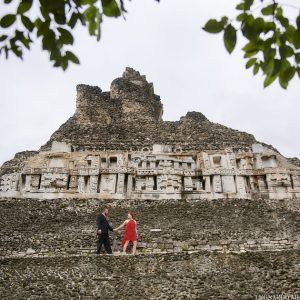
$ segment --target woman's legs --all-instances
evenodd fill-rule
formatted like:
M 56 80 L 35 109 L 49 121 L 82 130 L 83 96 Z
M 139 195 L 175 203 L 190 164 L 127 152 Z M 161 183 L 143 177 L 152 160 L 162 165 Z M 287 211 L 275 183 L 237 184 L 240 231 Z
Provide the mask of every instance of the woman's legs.
M 137 241 L 133 241 L 132 255 L 133 254 L 134 256 L 136 252 L 137 242 Z
M 128 240 L 126 241 L 125 242 L 123 246 L 123 255 L 126 255 L 126 251 L 129 241 Z

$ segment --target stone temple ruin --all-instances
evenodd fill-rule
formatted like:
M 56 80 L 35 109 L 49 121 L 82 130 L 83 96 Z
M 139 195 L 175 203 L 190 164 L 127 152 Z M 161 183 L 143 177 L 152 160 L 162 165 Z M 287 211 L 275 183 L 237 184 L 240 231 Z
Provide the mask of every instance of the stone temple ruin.
M 189 112 L 177 122 L 162 121 L 163 108 L 159 96 L 155 95 L 152 83 L 148 83 L 145 77 L 130 68 L 126 68 L 123 76 L 112 81 L 110 92 L 104 92 L 98 87 L 83 85 L 77 85 L 76 113 L 53 134 L 48 142 L 38 151 L 20 153 L 11 161 L 4 164 L 0 171 L 1 179 L 0 196 L 49 198 L 70 197 L 90 197 L 104 199 L 203 199 L 238 198 L 250 199 L 256 197 L 279 199 L 300 197 L 300 167 L 284 157 L 272 147 L 257 142 L 253 136 L 210 122 L 203 114 L 196 112 Z
M 300 162 L 297 158 L 287 159 L 271 146 L 259 142 L 251 135 L 211 122 L 201 113 L 189 112 L 177 122 L 162 121 L 162 104 L 145 77 L 128 67 L 122 77 L 112 81 L 110 92 L 102 92 L 101 88 L 84 85 L 77 85 L 77 105 L 75 114 L 54 133 L 48 142 L 37 151 L 18 152 L 13 159 L 3 164 L 0 171 L 0 299 L 6 299 L 233 299 L 284 299 L 300 299 Z M 109 220 L 114 228 L 123 222 L 129 210 L 134 211 L 138 229 L 138 256 L 125 256 L 95 255 L 96 237 L 95 218 L 105 205 L 109 210 Z M 122 233 L 110 235 L 115 255 L 121 250 Z

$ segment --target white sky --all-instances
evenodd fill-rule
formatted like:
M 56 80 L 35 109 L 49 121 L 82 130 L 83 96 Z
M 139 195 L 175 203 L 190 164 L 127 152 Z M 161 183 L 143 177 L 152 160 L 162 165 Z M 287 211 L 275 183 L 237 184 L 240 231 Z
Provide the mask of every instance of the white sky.
M 221 35 L 212 35 L 204 32 L 201 28 L 209 18 L 225 15 L 235 15 L 234 8 L 238 1 L 213 0 L 209 1 L 189 0 L 185 1 L 175 0 L 162 0 L 160 5 L 153 0 L 132 1 L 127 4 L 128 13 L 126 21 L 119 19 L 104 19 L 102 38 L 99 43 L 87 34 L 86 30 L 76 30 L 74 51 L 82 61 L 80 66 L 73 65 L 65 72 L 51 67 L 47 53 L 41 51 L 40 40 L 30 51 L 25 54 L 23 62 L 13 57 L 6 61 L 2 55 L 0 62 L 0 164 L 13 157 L 16 152 L 26 150 L 36 150 L 47 141 L 53 132 L 75 112 L 75 84 L 82 83 L 99 86 L 104 90 L 109 90 L 110 82 L 121 75 L 127 65 L 138 70 L 154 83 L 155 93 L 160 95 L 164 108 L 164 120 L 177 120 L 188 111 L 200 111 L 211 121 L 254 134 L 258 140 L 271 144 L 287 157 L 300 156 L 300 119 L 299 115 L 300 103 L 300 81 L 297 77 L 292 81 L 287 91 L 281 89 L 277 83 L 263 90 L 263 82 L 260 76 L 253 77 L 252 72 L 244 68 L 240 42 L 232 55 L 228 54 L 224 48 Z

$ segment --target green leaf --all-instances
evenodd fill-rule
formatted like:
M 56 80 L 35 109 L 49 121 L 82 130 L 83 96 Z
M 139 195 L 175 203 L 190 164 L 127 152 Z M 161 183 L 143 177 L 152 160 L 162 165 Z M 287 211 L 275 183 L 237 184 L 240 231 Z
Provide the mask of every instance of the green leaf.
M 94 22 L 95 20 L 95 19 L 97 12 L 97 8 L 95 6 L 91 6 L 89 7 L 85 10 L 83 14 L 85 18 L 86 21 L 90 22 Z
M 7 14 L 9 15 L 5 15 L 0 21 L 0 26 L 4 28 L 7 28 L 11 26 L 16 20 L 16 15 L 12 14 Z
M 228 17 L 224 16 L 221 18 L 221 22 L 223 25 L 223 29 L 228 23 Z
M 245 6 L 244 3 L 239 3 L 236 7 L 237 10 L 245 10 Z
M 269 58 L 271 59 L 265 60 L 265 61 L 261 63 L 261 67 L 264 73 L 267 74 L 276 75 L 272 72 L 274 68 L 275 60 L 273 58 Z
M 242 32 L 243 34 L 247 39 L 251 41 L 255 40 L 259 37 L 259 33 L 257 32 L 255 24 L 255 20 L 253 16 L 252 15 L 248 15 L 250 16 L 242 23 Z
M 236 7 L 237 10 L 242 10 L 246 11 L 249 10 L 254 2 L 254 0 L 243 0 L 243 2 L 239 3 Z
M 300 29 L 296 30 L 295 30 L 292 37 L 292 43 L 296 49 L 299 49 L 300 47 Z
M 287 59 L 282 59 L 279 73 L 279 82 L 282 88 L 286 89 L 288 85 L 289 81 L 289 79 L 292 73 L 291 68 L 293 68 L 290 63 Z M 294 76 L 293 74 L 292 77 Z
M 55 34 L 53 30 L 50 29 L 44 33 L 42 40 L 42 46 L 44 50 L 51 50 L 57 47 L 57 42 Z
M 254 50 L 256 51 L 247 52 L 244 54 L 244 58 L 249 58 L 257 54 L 259 50 Z
M 248 61 L 246 64 L 246 69 L 248 69 L 256 63 L 257 59 L 258 58 L 252 58 L 249 60 Z
M 274 59 L 273 70 L 272 68 L 271 75 L 273 76 L 277 74 L 278 75 L 280 71 L 282 63 L 282 61 L 278 59 Z
M 283 27 L 287 28 L 289 25 L 289 19 L 285 17 L 281 16 L 277 17 L 276 17 L 279 21 Z
M 67 60 L 71 61 L 76 64 L 80 64 L 80 62 L 76 55 L 70 51 L 66 51 L 66 55 L 64 56 L 68 59 Z
M 23 53 L 21 47 L 18 46 L 12 38 L 10 41 L 10 46 L 11 46 L 10 48 L 13 53 L 18 57 L 22 59 L 22 57 Z
M 56 29 L 60 32 L 60 36 L 59 40 L 64 44 L 70 44 L 72 45 L 74 41 L 72 34 L 67 30 L 63 28 L 60 27 Z
M 104 15 L 111 17 L 117 17 L 121 15 L 121 12 L 117 3 L 115 0 L 101 0 L 102 4 L 103 11 Z
M 260 68 L 260 67 L 259 63 L 255 63 L 254 67 L 253 68 L 253 73 L 255 76 L 258 72 Z
M 244 50 L 246 52 L 255 52 L 253 51 L 259 52 L 257 51 L 261 50 L 261 43 L 258 41 L 253 41 L 248 43 L 241 49 Z
M 244 12 L 240 14 L 236 17 L 237 22 L 238 21 L 244 21 L 248 16 L 248 14 Z
M 9 51 L 8 46 L 4 46 L 4 47 L 0 49 L 4 49 L 5 53 L 5 58 L 8 59 L 9 55 Z
M 96 35 L 97 25 L 97 23 L 93 21 L 94 22 L 90 22 L 88 26 L 89 34 L 92 35 Z
M 284 45 L 280 47 L 279 48 L 279 52 L 282 59 L 286 58 L 287 57 L 291 57 L 294 53 L 293 49 L 290 46 Z
M 214 19 L 210 19 L 205 25 L 202 29 L 210 33 L 217 33 L 221 32 L 224 28 L 223 22 L 221 20 L 220 22 Z
M 236 29 L 230 24 L 225 28 L 224 35 L 224 43 L 226 48 L 229 53 L 232 53 L 236 45 L 237 38 L 236 33 Z
M 60 50 L 54 45 L 55 46 L 51 48 L 50 53 L 50 60 L 52 61 L 56 61 L 56 62 L 61 60 L 62 58 L 62 56 Z
M 80 2 L 84 5 L 90 4 L 88 5 L 94 4 L 98 1 L 96 0 L 83 0 Z
M 97 13 L 96 23 L 97 27 L 97 41 L 99 41 L 101 37 L 101 26 L 102 18 L 100 13 L 99 12 L 98 10 Z
M 27 49 L 30 49 L 30 42 L 33 42 L 30 39 L 25 37 L 23 32 L 21 31 L 16 30 L 15 34 L 15 38 L 21 42 Z
M 37 18 L 34 23 L 37 28 L 37 37 L 39 37 L 46 34 L 49 31 L 50 27 L 50 19 L 47 19 L 47 20 L 43 22 L 41 19 Z
M 288 68 L 284 71 L 280 77 L 284 82 L 288 82 L 294 77 L 296 70 L 294 67 L 290 67 Z
M 273 76 L 269 75 L 267 75 L 264 81 L 264 88 L 265 88 L 272 84 L 276 79 L 278 75 Z
M 75 26 L 79 18 L 77 13 L 73 12 L 71 17 L 68 22 L 68 25 L 73 29 Z
M 259 34 L 264 31 L 265 25 L 264 19 L 260 17 L 258 19 L 257 17 L 254 21 L 254 25 L 253 23 L 254 29 L 257 33 L 258 34 Z
M 33 2 L 33 0 L 21 0 L 21 1 L 18 7 L 17 12 L 19 14 L 23 14 L 28 11 L 31 7 Z
M 58 13 L 54 14 L 54 18 L 57 23 L 58 24 L 62 25 L 66 24 L 66 17 L 64 13 L 64 12 L 62 13 Z
M 264 22 L 264 33 L 267 33 L 271 31 L 275 31 L 276 30 L 276 26 L 275 22 Z
M 7 39 L 8 36 L 6 35 L 1 35 L 0 38 L 0 42 L 1 42 Z
M 251 7 L 254 1 L 255 0 L 244 0 L 244 10 L 249 10 Z
M 261 11 L 263 15 L 274 15 L 278 4 L 276 3 L 272 3 L 274 4 L 271 4 L 263 8 Z
M 283 16 L 283 10 L 281 6 L 277 6 L 275 15 L 278 17 L 279 16 Z
M 296 24 L 299 31 L 300 31 L 300 14 L 296 19 Z
M 27 16 L 23 15 L 21 16 L 21 20 L 26 29 L 27 29 L 31 32 L 32 32 L 34 28 L 34 24 L 33 23 Z
M 300 64 L 300 53 L 295 53 L 295 60 L 297 64 Z M 1 39 L 0 38 L 0 40 L 1 40 Z

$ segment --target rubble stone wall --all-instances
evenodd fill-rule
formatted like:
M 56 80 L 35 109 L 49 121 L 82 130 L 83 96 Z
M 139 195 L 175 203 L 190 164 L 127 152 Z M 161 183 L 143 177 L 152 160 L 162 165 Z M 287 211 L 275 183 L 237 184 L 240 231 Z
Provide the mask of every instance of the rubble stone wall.
M 0 292 L 2 300 L 19 299 L 137 299 L 244 299 L 252 300 L 261 299 L 298 299 L 300 292 L 299 280 L 300 266 L 300 255 L 298 250 L 279 252 L 251 252 L 239 254 L 232 254 L 201 252 L 190 254 L 185 253 L 164 255 L 162 254 L 112 257 L 112 256 L 51 257 L 45 258 L 6 258 L 0 260 Z
M 300 221 L 299 200 L 284 200 L 278 202 L 265 200 L 247 200 L 241 199 L 185 202 L 181 201 L 107 201 L 95 199 L 84 200 L 76 199 L 39 200 L 35 199 L 1 199 L 0 204 L 0 253 L 1 257 L 14 256 L 45 256 L 94 253 L 96 242 L 96 228 L 95 222 L 97 213 L 101 211 L 104 206 L 108 206 L 110 211 L 110 221 L 115 228 L 124 221 L 129 210 L 134 210 L 138 225 L 138 249 L 139 253 L 164 252 L 181 252 L 205 250 L 223 252 L 230 252 L 276 250 L 300 249 Z M 122 231 L 117 235 L 111 234 L 112 243 L 116 252 L 121 250 Z
M 75 114 L 55 132 L 41 150 L 50 150 L 53 141 L 65 142 L 71 144 L 75 151 L 104 150 L 141 150 L 145 148 L 151 148 L 153 144 L 165 144 L 178 145 L 184 150 L 196 150 L 223 149 L 227 147 L 238 149 L 249 149 L 256 141 L 253 135 L 226 127 L 209 121 L 202 113 L 194 112 L 189 112 L 178 121 L 162 121 L 163 106 L 158 95 L 154 93 L 153 84 L 148 82 L 140 73 L 130 68 L 126 68 L 123 76 L 114 80 L 111 85 L 110 91 L 104 93 L 98 86 L 90 86 L 81 84 L 77 86 L 77 102 Z

